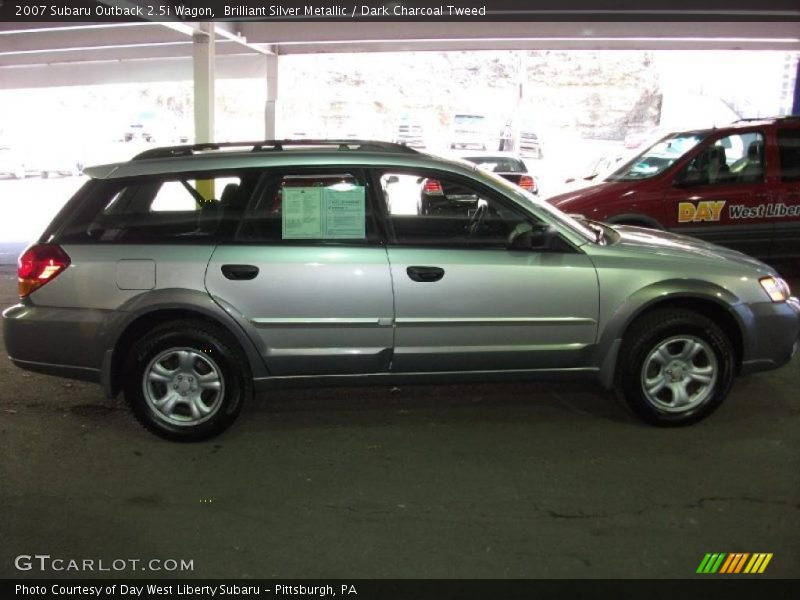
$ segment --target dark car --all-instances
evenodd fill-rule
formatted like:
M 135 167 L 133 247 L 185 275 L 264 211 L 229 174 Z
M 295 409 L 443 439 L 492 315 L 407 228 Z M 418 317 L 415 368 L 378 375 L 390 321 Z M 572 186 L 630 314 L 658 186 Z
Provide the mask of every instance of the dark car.
M 438 180 L 430 178 L 423 181 L 420 197 L 419 214 L 431 215 L 436 214 L 472 214 L 478 207 L 478 198 L 473 193 L 463 191 L 456 185 L 443 186 Z M 538 194 L 538 187 L 534 178 L 527 170 L 524 162 L 514 154 L 497 152 L 482 154 L 458 155 L 461 159 L 475 164 L 479 167 L 495 174 L 534 194 Z
M 514 154 L 497 152 L 498 153 L 480 154 L 473 154 L 461 156 L 462 159 L 476 164 L 482 168 L 492 172 L 506 179 L 532 193 L 538 194 L 538 186 L 536 180 L 529 172 L 523 160 Z
M 742 120 L 723 128 L 687 131 L 670 134 L 617 169 L 596 185 L 550 198 L 552 204 L 565 212 L 582 214 L 591 219 L 616 224 L 636 225 L 682 233 L 734 248 L 761 258 L 795 256 L 800 252 L 800 117 L 784 117 L 770 119 Z

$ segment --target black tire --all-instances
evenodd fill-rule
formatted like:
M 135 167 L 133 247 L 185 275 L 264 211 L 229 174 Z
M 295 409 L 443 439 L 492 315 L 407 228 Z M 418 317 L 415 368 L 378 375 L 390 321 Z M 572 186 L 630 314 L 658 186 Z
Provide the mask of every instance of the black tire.
M 206 440 L 220 434 L 232 424 L 238 415 L 244 402 L 253 396 L 253 384 L 247 358 L 235 340 L 220 328 L 200 321 L 175 321 L 158 326 L 140 339 L 131 349 L 125 362 L 124 395 L 136 419 L 149 431 L 166 439 L 186 442 Z M 154 360 L 173 351 L 177 353 L 189 349 L 188 356 L 194 356 L 192 372 L 201 368 L 218 371 L 220 390 L 210 392 L 213 399 L 210 410 L 204 403 L 205 408 L 212 411 L 210 415 L 201 417 L 202 421 L 192 422 L 193 415 L 182 416 L 179 412 L 172 418 L 159 411 L 152 400 L 152 395 L 161 395 L 158 386 L 163 386 L 165 396 L 173 392 L 169 389 L 172 383 L 149 383 L 146 393 L 145 372 L 151 369 Z M 202 398 L 206 391 L 200 391 L 201 384 L 193 382 L 195 393 Z M 180 400 L 172 405 L 192 405 L 189 400 Z M 204 375 L 197 370 L 196 382 Z M 186 407 L 183 412 L 195 412 Z
M 421 199 L 420 202 L 418 209 L 419 207 L 419 214 L 422 215 L 429 215 L 430 213 L 430 204 L 428 200 L 426 199 Z
M 681 426 L 699 422 L 718 408 L 730 391 L 735 373 L 735 351 L 729 338 L 715 322 L 696 312 L 684 309 L 661 309 L 644 316 L 634 322 L 624 336 L 617 369 L 617 390 L 634 413 L 646 422 L 661 426 Z M 677 351 L 688 351 L 699 346 L 698 355 L 685 361 L 677 355 Z M 676 389 L 686 391 L 686 407 L 670 406 L 676 404 Z M 660 382 L 661 390 L 653 394 L 659 385 L 652 385 L 649 394 L 645 387 L 645 380 Z M 706 371 L 715 375 L 696 375 L 711 381 L 696 382 L 693 374 Z M 667 346 L 666 356 L 654 356 L 656 349 Z

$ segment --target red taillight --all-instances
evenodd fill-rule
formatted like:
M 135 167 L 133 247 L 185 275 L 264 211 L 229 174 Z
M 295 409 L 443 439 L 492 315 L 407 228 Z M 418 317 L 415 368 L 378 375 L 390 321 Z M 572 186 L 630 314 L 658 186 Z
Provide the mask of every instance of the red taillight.
M 443 189 L 440 182 L 434 179 L 427 179 L 424 185 L 424 193 L 431 195 L 443 195 Z
M 533 177 L 526 175 L 521 175 L 518 185 L 522 188 L 532 193 L 536 191 L 535 183 Z
M 21 255 L 18 261 L 18 285 L 20 297 L 24 298 L 54 278 L 70 265 L 70 258 L 59 246 L 51 244 L 39 244 L 30 247 Z

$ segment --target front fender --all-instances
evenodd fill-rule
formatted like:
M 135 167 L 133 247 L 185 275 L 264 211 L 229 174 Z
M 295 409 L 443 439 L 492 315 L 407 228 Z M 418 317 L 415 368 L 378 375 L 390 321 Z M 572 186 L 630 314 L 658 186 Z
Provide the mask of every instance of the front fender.
M 643 314 L 662 305 L 668 305 L 677 301 L 694 301 L 717 307 L 734 320 L 738 328 L 742 342 L 742 353 L 745 357 L 750 353 L 753 339 L 745 333 L 753 328 L 754 316 L 748 305 L 744 303 L 732 292 L 714 283 L 702 280 L 673 278 L 652 283 L 638 290 L 626 299 L 602 325 L 596 349 L 596 364 L 601 365 L 601 383 L 607 390 L 612 387 L 616 364 L 616 353 L 622 342 L 625 333 L 633 322 Z M 614 356 L 613 364 L 609 364 L 609 356 Z

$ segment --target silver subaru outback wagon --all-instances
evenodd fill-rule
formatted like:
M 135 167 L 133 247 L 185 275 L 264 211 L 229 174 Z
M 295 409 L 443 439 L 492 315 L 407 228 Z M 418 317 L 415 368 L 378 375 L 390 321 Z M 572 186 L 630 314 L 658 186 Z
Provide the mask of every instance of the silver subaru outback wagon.
M 151 149 L 128 162 L 85 169 L 90 178 L 19 261 L 20 303 L 3 312 L 5 343 L 13 364 L 25 369 L 100 383 L 110 398 L 122 391 L 136 418 L 151 432 L 175 440 L 206 439 L 226 429 L 255 390 L 284 385 L 378 384 L 549 377 L 588 378 L 619 392 L 639 418 L 659 426 L 695 423 L 715 410 L 727 395 L 737 374 L 776 368 L 788 362 L 799 345 L 800 305 L 773 268 L 742 254 L 682 236 L 632 227 L 610 226 L 568 216 L 520 188 L 469 163 L 444 160 L 396 144 L 349 140 L 197 145 Z

